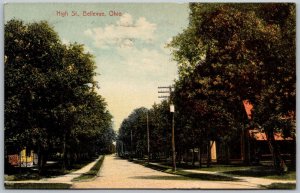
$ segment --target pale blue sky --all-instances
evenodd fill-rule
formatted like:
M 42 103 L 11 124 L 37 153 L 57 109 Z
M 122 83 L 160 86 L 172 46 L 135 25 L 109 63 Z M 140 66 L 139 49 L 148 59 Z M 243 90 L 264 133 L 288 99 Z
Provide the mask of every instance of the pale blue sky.
M 139 3 L 132 4 L 126 3 L 111 4 L 107 3 L 73 4 L 44 3 L 36 4 L 16 4 L 10 3 L 5 5 L 4 14 L 5 21 L 15 18 L 30 22 L 43 20 L 47 20 L 54 28 L 58 33 L 63 42 L 77 42 L 86 45 L 86 50 L 91 52 L 95 56 L 95 60 L 97 67 L 97 71 L 100 75 L 95 78 L 99 82 L 100 88 L 98 91 L 106 100 L 108 104 L 108 108 L 114 117 L 115 127 L 116 131 L 119 127 L 120 123 L 131 113 L 133 109 L 143 106 L 150 108 L 155 102 L 159 103 L 157 88 L 159 86 L 167 86 L 172 84 L 177 75 L 177 70 L 176 63 L 171 60 L 170 52 L 163 46 L 174 36 L 183 30 L 188 25 L 188 4 L 162 3 L 143 4 Z M 83 11 L 105 12 L 106 16 L 82 16 Z M 109 10 L 117 12 L 121 12 L 123 16 L 109 16 Z M 68 11 L 68 16 L 64 17 L 57 15 L 57 11 Z M 71 16 L 72 11 L 77 11 L 79 16 Z

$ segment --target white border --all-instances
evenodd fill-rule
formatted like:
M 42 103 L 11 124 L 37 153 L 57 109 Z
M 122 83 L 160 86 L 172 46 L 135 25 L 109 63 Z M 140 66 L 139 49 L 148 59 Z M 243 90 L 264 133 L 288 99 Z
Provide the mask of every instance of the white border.
M 177 3 L 200 2 L 219 2 L 227 2 L 252 3 L 250 2 L 256 3 L 267 2 L 265 3 L 278 2 L 289 2 L 296 3 L 296 10 L 297 14 L 296 23 L 297 36 L 296 41 L 296 48 L 300 47 L 299 46 L 299 14 L 299 3 L 295 0 L 288 0 L 290 1 L 282 0 L 252 0 L 248 1 L 236 0 L 190 0 L 192 1 L 184 0 L 148 0 L 144 1 L 138 0 L 86 0 L 88 1 L 80 0 L 7 0 L 0 2 L 0 40 L 1 44 L 0 49 L 0 89 L 0 128 L 2 129 L 0 133 L 0 187 L 0 192 L 36 192 L 40 191 L 47 192 L 59 191 L 68 192 L 93 192 L 97 191 L 104 192 L 128 192 L 166 192 L 164 191 L 173 192 L 193 192 L 197 191 L 206 192 L 222 192 L 241 191 L 247 193 L 253 192 L 254 191 L 259 193 L 262 192 L 268 192 L 272 191 L 281 192 L 297 192 L 300 190 L 298 182 L 296 190 L 28 190 L 24 189 L 20 190 L 8 190 L 4 188 L 4 161 L 3 157 L 4 153 L 4 49 L 4 13 L 3 8 L 5 3 L 43 3 L 48 3 L 52 2 L 59 3 L 105 3 L 111 2 L 130 3 L 145 3 L 149 2 L 154 3 L 170 2 Z M 299 174 L 299 148 L 300 150 L 299 140 L 297 140 L 297 146 L 296 165 L 297 163 L 296 178 Z M 296 57 L 296 76 L 299 77 L 299 57 Z M 300 93 L 299 79 L 297 79 L 296 96 L 297 100 Z M 299 104 L 296 99 L 296 113 L 299 109 Z M 300 128 L 300 124 L 296 121 L 296 129 Z M 296 56 L 300 55 L 299 49 L 296 49 Z M 299 120 L 300 116 L 298 112 L 296 115 L 296 119 Z

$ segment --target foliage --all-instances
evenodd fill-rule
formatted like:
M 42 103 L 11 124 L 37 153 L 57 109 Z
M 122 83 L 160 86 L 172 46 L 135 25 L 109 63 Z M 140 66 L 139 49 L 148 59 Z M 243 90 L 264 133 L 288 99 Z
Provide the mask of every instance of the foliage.
M 198 130 L 197 139 L 205 132 L 209 132 L 213 138 L 219 137 L 223 138 L 233 137 L 232 130 L 249 128 L 248 121 L 243 112 L 242 101 L 247 100 L 254 104 L 252 124 L 264 130 L 272 143 L 273 132 L 284 130 L 285 136 L 295 136 L 295 77 L 295 5 L 288 3 L 258 4 L 212 4 L 190 3 L 190 11 L 189 26 L 181 33 L 173 38 L 169 45 L 173 50 L 174 60 L 178 62 L 179 72 L 179 79 L 175 85 L 177 105 L 181 111 L 180 115 L 185 122 L 185 127 L 190 124 L 186 133 L 194 133 Z M 274 157 L 277 150 L 274 146 Z M 191 142 L 196 141 L 191 138 Z
M 66 160 L 70 166 L 71 156 L 74 162 L 82 154 L 88 154 L 92 155 L 96 152 L 100 153 L 111 145 L 115 135 L 112 129 L 111 119 L 112 117 L 106 108 L 106 104 L 104 100 L 95 90 L 98 84 L 94 81 L 95 71 L 95 65 L 92 54 L 85 53 L 83 45 L 75 43 L 64 45 L 59 38 L 58 35 L 48 23 L 44 21 L 26 24 L 18 20 L 10 20 L 5 25 L 5 144 L 7 149 L 7 153 L 15 153 L 26 147 L 28 150 L 32 149 L 39 153 L 39 165 L 41 170 L 47 159 L 48 155 L 57 154 L 62 156 L 62 167 L 65 168 Z
M 142 155 L 147 152 L 147 146 L 146 148 L 147 142 L 147 126 L 147 122 L 146 117 L 147 109 L 143 107 L 136 109 L 128 116 L 128 118 L 123 121 L 119 130 L 119 135 L 118 139 L 122 142 L 124 147 L 124 151 L 130 152 L 130 154 Z
M 169 105 L 167 101 L 164 101 L 160 104 L 154 104 L 151 109 L 147 109 L 143 107 L 136 109 L 123 121 L 119 130 L 118 139 L 119 152 L 122 153 L 128 152 L 132 157 L 132 154 L 137 157 L 141 158 L 147 154 L 147 113 L 148 115 L 148 120 L 150 148 L 150 159 L 159 159 L 168 156 L 171 148 L 171 116 L 169 110 Z M 132 145 L 131 142 L 131 131 L 132 133 Z

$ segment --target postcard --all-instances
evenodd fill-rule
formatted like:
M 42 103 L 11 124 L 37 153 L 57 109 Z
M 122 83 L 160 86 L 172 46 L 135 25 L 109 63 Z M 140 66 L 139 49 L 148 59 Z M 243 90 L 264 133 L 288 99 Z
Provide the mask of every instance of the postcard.
M 4 143 L 4 184 L 6 189 L 194 189 L 296 189 L 296 3 L 203 3 L 199 2 L 130 3 L 4 3 L 4 72 L 5 76 Z

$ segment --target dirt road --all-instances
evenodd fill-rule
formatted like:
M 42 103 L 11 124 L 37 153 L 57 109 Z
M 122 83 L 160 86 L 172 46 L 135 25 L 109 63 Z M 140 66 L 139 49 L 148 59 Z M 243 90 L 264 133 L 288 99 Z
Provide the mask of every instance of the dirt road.
M 257 184 L 246 181 L 205 181 L 197 179 L 193 179 L 181 176 L 169 174 L 154 170 L 119 158 L 113 155 L 110 155 L 105 157 L 100 173 L 100 176 L 95 179 L 95 180 L 87 182 L 77 182 L 73 184 L 72 188 L 79 189 L 133 189 L 137 188 L 148 189 L 256 189 L 258 188 Z

